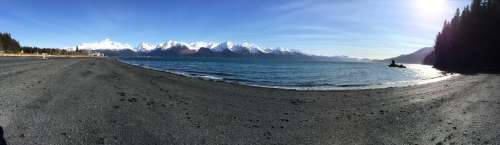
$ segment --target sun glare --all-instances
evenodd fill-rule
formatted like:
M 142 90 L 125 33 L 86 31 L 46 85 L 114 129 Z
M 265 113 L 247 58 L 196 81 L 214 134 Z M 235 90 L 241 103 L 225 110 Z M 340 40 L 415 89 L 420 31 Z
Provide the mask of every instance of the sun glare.
M 420 13 L 426 16 L 439 15 L 446 11 L 447 7 L 447 0 L 415 0 L 415 5 L 419 12 Z

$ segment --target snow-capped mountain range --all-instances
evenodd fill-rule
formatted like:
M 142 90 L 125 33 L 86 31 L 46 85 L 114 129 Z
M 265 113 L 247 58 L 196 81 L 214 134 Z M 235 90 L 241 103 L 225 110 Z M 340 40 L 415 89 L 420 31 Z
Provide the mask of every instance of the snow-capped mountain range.
M 325 56 L 317 56 L 305 54 L 298 51 L 279 47 L 277 48 L 264 48 L 254 44 L 248 43 L 243 43 L 239 44 L 230 42 L 217 43 L 211 42 L 195 42 L 189 43 L 169 40 L 162 43 L 155 43 L 142 42 L 135 47 L 131 47 L 131 45 L 124 43 L 114 42 L 110 39 L 106 39 L 102 41 L 93 43 L 82 43 L 77 47 L 81 50 L 92 50 L 101 52 L 108 56 L 128 57 L 141 56 L 168 57 L 241 57 L 264 58 L 277 58 L 310 59 L 333 61 L 342 61 L 359 62 L 361 61 L 366 62 L 368 60 L 343 56 L 333 56 L 329 57 Z M 75 47 L 66 49 L 75 50 Z
M 219 52 L 230 51 L 236 53 L 248 53 L 252 54 L 267 53 L 275 53 L 296 52 L 300 51 L 291 50 L 278 47 L 279 48 L 263 48 L 257 45 L 248 43 L 237 44 L 232 42 L 215 43 L 213 42 L 204 42 L 202 41 L 189 43 L 169 40 L 163 43 L 155 44 L 145 42 L 141 42 L 138 46 L 132 49 L 133 51 L 140 52 L 148 52 L 152 51 L 156 49 L 165 50 L 171 49 L 177 47 L 184 47 L 190 49 L 188 50 L 197 51 L 202 48 L 206 48 L 214 52 Z
M 207 48 L 214 52 L 223 52 L 227 50 L 236 53 L 249 53 L 253 54 L 266 53 L 299 53 L 299 51 L 281 48 L 263 48 L 254 44 L 246 43 L 238 44 L 230 42 L 217 43 L 211 42 L 202 42 L 204 41 L 197 42 L 193 42 L 189 43 L 171 40 L 161 43 L 153 44 L 155 43 L 141 42 L 137 47 L 131 47 L 131 45 L 124 43 L 114 42 L 110 39 L 106 39 L 100 42 L 90 43 L 81 43 L 78 47 L 79 49 L 94 50 L 125 50 L 129 49 L 135 52 L 150 52 L 154 50 L 166 50 L 178 47 L 184 47 L 194 52 L 198 51 L 201 48 Z

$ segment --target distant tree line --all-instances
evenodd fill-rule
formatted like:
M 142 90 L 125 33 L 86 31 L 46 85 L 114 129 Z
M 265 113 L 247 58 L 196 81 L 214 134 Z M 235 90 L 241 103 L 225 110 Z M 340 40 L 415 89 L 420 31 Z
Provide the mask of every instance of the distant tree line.
M 2 33 L 4 32 L 0 33 L 0 52 L 9 53 L 20 53 L 39 54 L 43 54 L 43 53 L 51 55 L 80 55 L 88 53 L 83 51 L 77 49 L 76 51 L 69 51 L 64 49 L 52 48 L 45 48 L 31 47 L 21 46 L 18 41 L 12 38 L 10 34 L 11 33 Z
M 432 64 L 437 68 L 446 70 L 457 71 L 469 71 L 473 70 L 480 71 L 487 71 L 492 70 L 496 71 L 500 70 L 500 0 L 473 0 L 471 5 L 466 7 L 462 11 L 457 10 L 455 15 L 451 21 L 446 21 L 442 30 L 436 37 L 435 48 L 434 52 L 427 56 L 424 63 Z
M 36 54 L 44 54 L 42 53 L 53 55 L 79 55 L 86 54 L 86 52 L 80 51 L 69 51 L 64 49 L 52 48 L 47 48 L 29 47 L 21 47 L 21 49 L 23 53 Z

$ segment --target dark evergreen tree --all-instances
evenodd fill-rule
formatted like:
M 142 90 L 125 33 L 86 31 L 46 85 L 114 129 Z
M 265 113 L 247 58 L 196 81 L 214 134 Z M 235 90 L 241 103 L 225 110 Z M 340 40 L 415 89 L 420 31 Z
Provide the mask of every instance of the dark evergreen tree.
M 14 39 L 13 39 L 9 33 L 0 33 L 0 51 L 11 52 L 19 52 L 21 49 L 20 44 Z
M 473 0 L 471 5 L 464 8 L 461 12 L 458 9 L 452 20 L 448 22 L 445 22 L 442 31 L 436 36 L 435 50 L 426 60 L 427 63 L 434 63 L 434 66 L 441 69 L 457 71 L 467 71 L 476 70 L 476 71 L 491 70 L 500 71 L 500 0 Z

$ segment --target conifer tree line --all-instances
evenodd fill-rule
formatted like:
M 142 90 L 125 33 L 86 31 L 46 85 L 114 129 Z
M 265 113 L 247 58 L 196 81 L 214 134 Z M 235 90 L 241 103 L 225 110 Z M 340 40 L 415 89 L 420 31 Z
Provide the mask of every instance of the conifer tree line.
M 70 51 L 63 49 L 51 48 L 47 48 L 29 47 L 21 47 L 21 51 L 22 49 L 23 53 L 34 54 L 40 54 L 44 53 L 52 55 L 78 55 L 87 54 L 82 51 Z
M 500 70 L 500 0 L 473 0 L 472 3 L 461 11 L 457 10 L 455 15 L 451 21 L 446 21 L 442 30 L 436 37 L 435 48 L 434 52 L 427 56 L 424 63 L 432 64 L 437 68 L 446 70 L 459 71 L 467 71 L 471 70 L 486 71 L 492 70 L 496 71 Z
M 82 51 L 70 51 L 62 49 L 52 48 L 45 48 L 31 47 L 21 46 L 18 41 L 12 38 L 10 33 L 6 33 L 2 32 L 0 34 L 0 52 L 9 53 L 20 53 L 20 52 L 32 54 L 36 54 L 36 53 L 40 54 L 44 53 L 52 55 L 77 55 L 86 54 Z
M 19 42 L 12 38 L 10 34 L 8 33 L 0 33 L 0 51 L 9 52 L 16 52 L 20 51 L 21 47 L 19 43 Z

